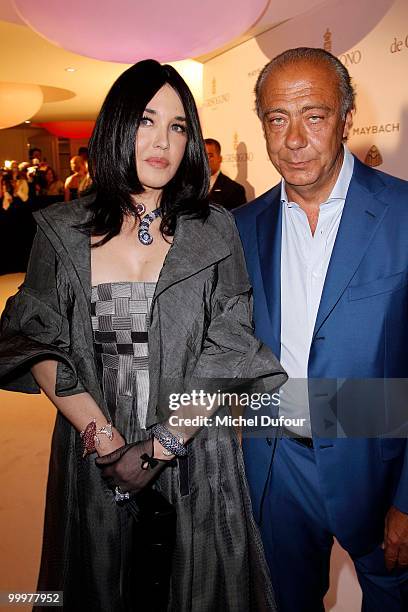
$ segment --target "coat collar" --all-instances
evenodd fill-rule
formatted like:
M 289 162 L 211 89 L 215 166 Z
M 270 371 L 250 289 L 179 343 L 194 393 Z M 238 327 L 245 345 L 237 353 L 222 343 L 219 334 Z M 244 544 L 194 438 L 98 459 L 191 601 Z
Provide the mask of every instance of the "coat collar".
M 59 203 L 46 209 L 40 210 L 34 215 L 37 222 L 52 244 L 65 266 L 76 291 L 80 288 L 87 298 L 91 296 L 90 238 L 87 233 L 79 229 L 80 225 L 89 221 L 92 215 L 87 206 L 92 200 L 93 196 L 88 197 L 69 203 Z
M 218 207 L 211 205 L 209 217 L 205 221 L 185 216 L 179 218 L 173 242 L 165 260 L 157 285 L 154 300 L 170 286 L 228 257 L 231 251 L 222 233 L 223 217 L 226 213 Z M 71 277 L 82 289 L 89 303 L 91 291 L 91 273 L 90 240 L 89 235 L 78 228 L 79 225 L 90 220 L 91 214 L 87 206 L 92 200 L 93 195 L 69 204 L 59 204 L 36 213 L 36 220 L 45 232 L 64 263 L 68 265 Z
M 225 213 L 219 207 L 211 206 L 210 216 L 204 221 L 182 216 L 178 221 L 173 243 L 166 257 L 156 288 L 155 299 L 170 286 L 205 269 L 229 256 L 231 252 L 225 236 L 221 233 L 220 224 Z

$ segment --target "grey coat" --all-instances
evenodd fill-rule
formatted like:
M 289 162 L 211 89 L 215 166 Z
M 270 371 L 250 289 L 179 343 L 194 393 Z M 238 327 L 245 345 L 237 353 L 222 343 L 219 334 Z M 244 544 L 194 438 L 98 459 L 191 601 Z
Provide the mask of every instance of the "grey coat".
M 206 222 L 185 217 L 179 219 L 175 237 L 162 268 L 152 305 L 149 335 L 149 367 L 150 387 L 147 426 L 164 419 L 167 413 L 164 401 L 171 380 L 178 389 L 192 378 L 215 379 L 252 379 L 255 390 L 272 390 L 287 380 L 278 361 L 252 334 L 252 298 L 240 243 L 231 214 L 214 206 Z M 181 491 L 178 467 L 165 470 L 158 486 L 177 508 L 178 533 L 169 610 L 180 612 L 244 612 L 275 609 L 272 591 L 257 529 L 252 516 L 240 449 L 234 434 L 228 429 L 216 427 L 201 430 L 189 447 L 187 491 Z M 18 293 L 8 301 L 1 323 L 0 358 L 0 377 L 3 388 L 31 393 L 40 392 L 28 368 L 33 360 L 47 357 L 58 360 L 56 391 L 61 396 L 89 392 L 104 412 L 109 417 L 96 369 L 90 311 L 91 280 L 89 236 L 76 226 L 90 218 L 85 199 L 68 204 L 59 204 L 35 214 L 38 227 L 26 278 Z M 39 589 L 64 590 L 66 610 L 122 611 L 120 588 L 126 556 L 126 539 L 127 519 L 122 508 L 116 506 L 92 459 L 82 460 L 79 435 L 63 416 L 58 413 L 53 438 L 48 486 L 43 552 Z M 128 441 L 142 437 L 133 431 L 129 419 L 116 424 Z

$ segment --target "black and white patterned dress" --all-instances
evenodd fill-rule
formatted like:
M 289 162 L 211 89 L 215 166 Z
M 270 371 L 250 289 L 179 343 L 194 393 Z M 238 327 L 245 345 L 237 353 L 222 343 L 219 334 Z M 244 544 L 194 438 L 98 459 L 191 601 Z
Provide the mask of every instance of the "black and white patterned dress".
M 148 339 L 149 315 L 156 284 L 152 282 L 114 282 L 101 284 L 92 287 L 91 308 L 95 350 L 103 392 L 113 421 L 128 442 L 140 438 L 139 430 L 145 428 L 149 391 L 148 352 Z

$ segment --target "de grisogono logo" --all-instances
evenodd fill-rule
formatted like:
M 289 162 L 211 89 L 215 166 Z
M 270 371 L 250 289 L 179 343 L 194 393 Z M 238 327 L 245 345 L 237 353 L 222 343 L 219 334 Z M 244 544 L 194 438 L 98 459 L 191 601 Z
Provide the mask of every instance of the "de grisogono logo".
M 332 52 L 332 33 L 331 31 L 328 27 L 323 35 L 323 49 L 329 52 Z
M 211 81 L 211 96 L 204 100 L 203 106 L 206 108 L 215 108 L 224 103 L 228 103 L 230 100 L 230 94 L 229 92 L 217 94 L 217 82 L 214 76 Z
M 223 161 L 229 163 L 239 163 L 251 161 L 255 158 L 253 152 L 248 152 L 245 144 L 240 141 L 238 132 L 234 131 L 232 141 L 233 153 L 227 153 L 223 155 Z
M 400 52 L 404 50 L 408 50 L 408 34 L 403 38 L 402 38 L 395 36 L 393 41 L 390 46 L 390 53 L 395 54 Z
M 353 65 L 357 65 L 362 61 L 362 57 L 363 57 L 362 53 L 359 49 L 355 49 L 346 52 L 338 56 L 338 59 L 342 62 L 345 67 L 349 68 L 353 66 Z

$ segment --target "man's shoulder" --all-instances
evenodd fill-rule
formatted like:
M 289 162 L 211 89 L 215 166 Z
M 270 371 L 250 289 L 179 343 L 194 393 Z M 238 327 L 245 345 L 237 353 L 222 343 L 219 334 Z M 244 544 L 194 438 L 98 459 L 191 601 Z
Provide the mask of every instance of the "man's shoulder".
M 233 210 L 233 214 L 236 220 L 237 224 L 243 222 L 243 223 L 256 217 L 266 209 L 271 206 L 278 205 L 280 201 L 280 183 L 279 183 L 255 199 Z
M 220 172 L 214 185 L 216 185 L 219 187 L 223 187 L 224 189 L 235 190 L 244 190 L 244 187 L 242 185 L 225 174 L 221 172 Z
M 236 182 L 227 175 L 220 171 L 216 180 L 216 182 L 221 183 L 227 184 L 229 185 Z

